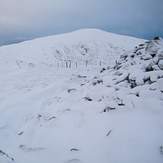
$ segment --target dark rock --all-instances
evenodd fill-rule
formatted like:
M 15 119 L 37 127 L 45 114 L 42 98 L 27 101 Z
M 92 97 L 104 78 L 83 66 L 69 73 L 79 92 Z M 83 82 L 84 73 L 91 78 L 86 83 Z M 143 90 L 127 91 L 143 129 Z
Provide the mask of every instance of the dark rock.
M 130 85 L 131 88 L 135 88 L 137 85 L 135 80 L 131 80 L 129 81 Z
M 121 63 L 117 61 L 115 63 L 115 67 L 114 65 L 113 69 L 118 70 L 122 67 Z
M 110 131 L 105 135 L 108 136 L 111 134 L 112 130 L 108 130 Z
M 94 101 L 89 97 L 85 97 L 83 98 L 87 101 Z
M 109 112 L 111 110 L 115 110 L 117 108 L 108 106 L 102 111 L 105 112 Z
M 20 135 L 21 135 L 25 132 L 22 131 L 17 134 Z
M 133 54 L 129 57 L 134 58 L 136 56 Z
M 154 71 L 154 70 L 151 64 L 149 64 L 145 69 L 146 72 Z
M 126 54 L 122 55 L 121 54 L 120 59 L 126 60 L 128 57 L 128 55 Z
M 70 151 L 79 151 L 79 149 L 75 148 L 71 148 Z
M 38 114 L 37 118 L 39 119 L 43 116 L 41 114 Z
M 53 116 L 47 119 L 49 121 L 56 118 L 57 117 Z
M 101 83 L 103 84 L 103 80 L 98 80 L 96 81 L 95 81 L 91 84 L 94 86 L 98 84 L 102 84 Z
M 157 36 L 152 39 L 154 40 L 160 40 L 160 38 L 161 37 Z
M 76 77 L 81 78 L 87 78 L 87 76 L 79 75 Z
M 67 92 L 70 93 L 73 91 L 77 90 L 73 88 L 72 89 L 68 89 Z
M 103 69 L 99 72 L 102 73 L 107 69 L 105 68 L 101 68 Z
M 144 46 L 146 44 L 139 44 L 139 46 Z
M 120 106 L 124 106 L 126 105 L 122 102 L 117 104 Z
M 150 54 L 153 58 L 157 55 L 154 53 L 152 54 Z
M 138 97 L 140 97 L 139 93 L 134 94 Z

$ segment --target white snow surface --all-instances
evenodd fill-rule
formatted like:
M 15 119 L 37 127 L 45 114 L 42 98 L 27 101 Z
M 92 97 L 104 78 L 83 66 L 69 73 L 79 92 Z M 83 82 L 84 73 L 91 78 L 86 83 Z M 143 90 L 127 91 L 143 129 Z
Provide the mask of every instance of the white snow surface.
M 0 47 L 0 155 L 0 163 L 139 163 L 163 163 L 163 70 L 159 67 L 158 63 L 162 63 L 163 49 L 163 41 L 160 37 L 150 41 L 109 33 L 95 29 L 85 29 L 66 34 L 46 37 L 8 46 Z

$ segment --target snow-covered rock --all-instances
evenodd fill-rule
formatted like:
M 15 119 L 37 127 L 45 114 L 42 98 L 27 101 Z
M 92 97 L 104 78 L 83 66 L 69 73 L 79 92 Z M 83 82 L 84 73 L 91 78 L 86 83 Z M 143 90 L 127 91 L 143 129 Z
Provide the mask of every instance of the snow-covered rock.
M 161 70 L 163 70 L 163 59 L 161 60 L 159 60 L 158 65 Z

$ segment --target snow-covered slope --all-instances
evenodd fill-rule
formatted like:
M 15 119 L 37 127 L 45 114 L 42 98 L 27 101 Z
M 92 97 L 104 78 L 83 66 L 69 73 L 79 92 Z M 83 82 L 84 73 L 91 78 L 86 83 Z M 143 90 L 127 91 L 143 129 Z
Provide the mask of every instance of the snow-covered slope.
M 4 72 L 6 69 L 6 73 L 13 71 L 17 71 L 19 69 L 23 69 L 29 67 L 39 66 L 60 67 L 62 68 L 67 66 L 72 68 L 81 67 L 83 68 L 90 65 L 94 65 L 96 67 L 100 65 L 106 65 L 111 63 L 114 58 L 118 56 L 117 54 L 122 53 L 127 50 L 129 50 L 134 47 L 134 45 L 143 41 L 143 40 L 132 38 L 130 37 L 117 35 L 94 29 L 84 29 L 86 30 L 81 30 L 74 32 L 66 34 L 47 37 L 24 42 L 23 43 L 6 46 L 0 48 L 0 71 Z
M 0 71 L 1 75 L 0 80 L 0 163 L 89 163 L 147 163 L 161 163 L 163 160 L 163 75 L 163 43 L 162 39 L 157 38 L 151 41 L 147 41 L 135 38 L 113 34 L 94 29 L 87 29 L 66 34 L 41 38 L 13 45 L 0 47 Z

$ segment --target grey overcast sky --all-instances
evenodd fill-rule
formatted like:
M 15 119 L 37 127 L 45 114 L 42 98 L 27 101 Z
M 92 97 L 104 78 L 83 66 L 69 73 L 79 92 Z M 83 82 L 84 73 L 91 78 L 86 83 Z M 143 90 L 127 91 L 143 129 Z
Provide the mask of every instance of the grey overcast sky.
M 163 37 L 163 0 L 0 0 L 0 41 L 7 41 L 21 39 L 25 39 L 49 35 L 58 33 L 62 33 L 71 31 L 82 28 L 98 28 L 106 30 L 111 32 L 123 34 L 144 38 L 150 38 L 154 36 L 159 35 Z

